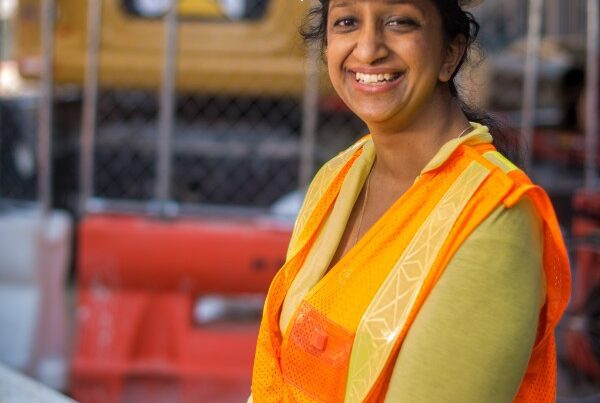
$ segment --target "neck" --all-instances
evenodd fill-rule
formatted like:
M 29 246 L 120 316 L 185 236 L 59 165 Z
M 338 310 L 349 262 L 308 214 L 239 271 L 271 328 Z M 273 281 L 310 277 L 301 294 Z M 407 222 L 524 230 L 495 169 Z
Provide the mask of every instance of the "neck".
M 398 129 L 398 125 L 391 122 L 380 124 L 368 125 L 374 144 L 377 157 L 373 171 L 378 177 L 391 183 L 412 183 L 445 142 L 456 137 L 469 126 L 469 122 L 455 100 L 450 96 L 449 92 L 438 89 L 431 102 L 417 117 Z

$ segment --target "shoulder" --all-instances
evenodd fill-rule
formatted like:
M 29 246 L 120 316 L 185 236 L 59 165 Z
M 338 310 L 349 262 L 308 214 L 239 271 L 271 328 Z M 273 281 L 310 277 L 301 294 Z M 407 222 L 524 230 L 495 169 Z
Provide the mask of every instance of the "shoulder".
M 500 237 L 515 236 L 521 237 L 528 236 L 542 239 L 542 229 L 543 223 L 542 218 L 531 198 L 525 195 L 514 204 L 510 206 L 502 205 L 495 209 L 486 220 L 485 219 L 476 231 L 490 235 L 495 234 Z
M 362 148 L 371 136 L 365 136 L 349 147 L 325 163 L 316 174 L 309 185 L 295 222 L 288 250 L 288 259 L 296 250 L 296 244 L 299 236 L 311 215 L 325 192 L 336 178 L 340 172 L 348 163 L 351 159 L 361 152 Z
M 305 214 L 314 201 L 318 200 L 340 171 L 358 152 L 360 152 L 365 143 L 370 139 L 370 136 L 365 136 L 343 151 L 325 163 L 317 172 L 313 178 L 307 190 L 301 210 L 299 215 Z
M 493 289 L 500 294 L 505 294 L 506 300 L 526 299 L 534 306 L 541 307 L 545 299 L 543 261 L 544 242 L 543 227 L 543 220 L 533 202 L 527 195 L 510 207 L 500 205 L 473 231 L 456 253 L 449 266 L 451 272 L 453 267 L 461 273 L 462 280 L 468 279 L 472 280 L 472 290 Z
M 337 174 L 362 148 L 370 138 L 370 136 L 365 136 L 326 162 L 318 171 L 311 182 L 309 189 L 313 188 L 317 188 L 320 183 L 331 181 Z
M 544 189 L 532 182 L 525 172 L 498 151 L 491 144 L 480 147 L 470 147 L 467 153 L 471 159 L 475 160 L 489 169 L 492 173 L 492 179 L 488 180 L 490 186 L 504 189 L 505 193 L 502 199 L 503 205 L 510 208 L 513 207 L 527 196 L 533 202 L 528 205 L 533 208 L 526 209 L 522 207 L 512 214 L 522 214 L 526 211 L 538 211 L 543 221 L 550 220 L 555 221 L 555 214 L 549 198 Z

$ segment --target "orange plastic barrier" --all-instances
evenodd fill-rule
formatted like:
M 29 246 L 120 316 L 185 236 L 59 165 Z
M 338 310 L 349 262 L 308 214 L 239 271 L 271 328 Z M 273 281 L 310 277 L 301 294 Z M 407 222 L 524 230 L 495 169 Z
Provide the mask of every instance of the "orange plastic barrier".
M 90 216 L 79 225 L 78 302 L 76 318 L 76 337 L 71 369 L 70 389 L 74 398 L 83 402 L 242 402 L 249 394 L 252 363 L 259 319 L 223 320 L 201 324 L 194 323 L 194 301 L 206 294 L 237 295 L 265 293 L 273 276 L 282 263 L 291 233 L 291 225 L 273 221 L 257 219 L 184 219 L 170 220 L 125 216 Z
M 573 235 L 575 246 L 573 255 L 575 265 L 572 298 L 565 335 L 565 348 L 568 360 L 580 371 L 600 381 L 600 342 L 597 338 L 598 317 L 600 310 L 600 192 L 593 192 L 579 191 L 573 199 L 573 205 L 576 214 L 573 220 Z

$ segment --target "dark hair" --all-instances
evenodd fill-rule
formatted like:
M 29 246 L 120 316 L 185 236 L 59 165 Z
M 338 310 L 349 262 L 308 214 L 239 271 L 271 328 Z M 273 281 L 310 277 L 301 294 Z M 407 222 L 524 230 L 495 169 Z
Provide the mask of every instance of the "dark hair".
M 466 117 L 470 120 L 487 126 L 494 139 L 494 145 L 503 153 L 516 162 L 520 164 L 519 145 L 519 139 L 515 132 L 506 129 L 490 114 L 473 107 L 461 99 L 455 79 L 465 62 L 469 59 L 479 32 L 480 26 L 471 13 L 462 9 L 459 5 L 457 0 L 432 0 L 440 13 L 446 44 L 451 43 L 457 36 L 462 35 L 466 41 L 466 49 L 448 84 L 451 95 L 456 99 Z M 323 56 L 327 45 L 327 24 L 329 0 L 319 0 L 318 4 L 311 8 L 300 31 L 306 43 L 317 43 Z

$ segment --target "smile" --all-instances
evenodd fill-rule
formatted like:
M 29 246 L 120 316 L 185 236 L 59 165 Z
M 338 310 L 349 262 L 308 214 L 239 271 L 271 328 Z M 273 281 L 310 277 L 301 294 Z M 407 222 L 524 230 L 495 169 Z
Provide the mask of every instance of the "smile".
M 371 74 L 356 72 L 355 75 L 355 80 L 360 83 L 365 84 L 369 84 L 374 85 L 381 84 L 395 81 L 402 75 L 398 72 L 394 73 L 387 73 Z

